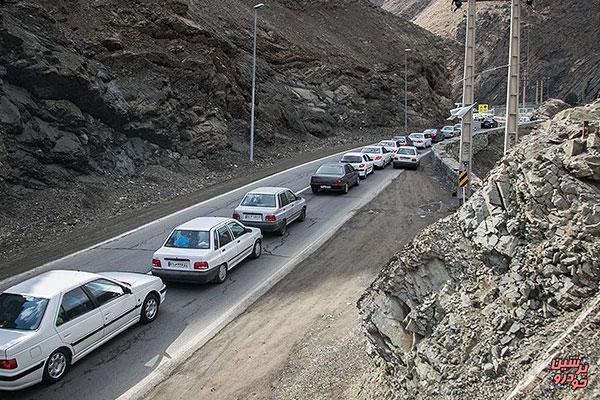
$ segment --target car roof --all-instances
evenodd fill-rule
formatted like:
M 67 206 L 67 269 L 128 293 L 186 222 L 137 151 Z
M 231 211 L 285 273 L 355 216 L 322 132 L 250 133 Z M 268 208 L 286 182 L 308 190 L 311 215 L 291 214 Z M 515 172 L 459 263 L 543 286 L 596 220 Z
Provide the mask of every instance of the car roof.
M 422 135 L 425 133 L 421 132 L 414 132 L 412 133 L 408 136 L 412 135 L 416 135 L 417 134 Z
M 327 164 L 322 164 L 319 168 L 326 166 L 333 166 L 337 167 L 344 166 L 339 163 L 325 163 Z
M 261 187 L 252 190 L 247 193 L 258 194 L 276 194 L 289 190 L 288 188 L 278 187 Z
M 395 145 L 396 141 L 395 139 L 384 139 L 386 140 L 382 140 L 378 143 L 390 142 L 394 143 Z
M 362 153 L 358 152 L 352 152 L 344 154 L 342 158 L 346 156 L 355 156 L 362 157 L 363 155 Z
M 368 146 L 363 146 L 363 150 L 365 148 L 378 148 L 380 149 L 384 146 L 376 145 L 366 145 Z
M 232 220 L 231 218 L 219 217 L 200 217 L 189 221 L 183 224 L 176 227 L 175 229 L 196 230 L 203 230 L 207 231 L 222 223 Z
M 28 295 L 43 298 L 50 298 L 95 279 L 101 278 L 98 274 L 80 271 L 66 270 L 53 270 L 44 273 L 20 283 L 4 291 L 7 293 Z

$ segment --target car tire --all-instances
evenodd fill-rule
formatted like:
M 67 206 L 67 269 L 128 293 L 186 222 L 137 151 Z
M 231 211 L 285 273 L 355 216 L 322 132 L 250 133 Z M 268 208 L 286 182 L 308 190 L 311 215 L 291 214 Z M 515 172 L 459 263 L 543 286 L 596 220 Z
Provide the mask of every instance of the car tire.
M 311 187 L 313 195 L 314 194 L 315 194 L 319 193 L 319 189 L 315 187 Z
M 305 221 L 306 217 L 306 207 L 304 207 L 301 212 L 299 218 L 298 216 L 298 221 L 301 222 Z
M 219 269 L 217 274 L 214 279 L 214 283 L 219 284 L 221 284 L 226 281 L 228 275 L 227 264 L 223 264 L 218 267 Z
M 356 182 L 355 186 L 359 186 L 360 184 L 360 180 L 361 180 L 360 176 L 357 176 Z
M 251 256 L 252 259 L 257 259 L 261 256 L 262 252 L 262 241 L 259 239 L 255 241 L 255 242 Z
M 70 365 L 70 352 L 66 349 L 62 348 L 54 351 L 48 358 L 44 366 L 43 377 L 43 382 L 51 384 L 58 382 L 66 375 Z
M 144 324 L 152 323 L 157 317 L 160 303 L 159 297 L 153 293 L 149 293 L 146 297 L 142 305 L 140 321 Z
M 347 182 L 344 187 L 343 194 L 347 194 L 349 191 L 349 186 Z
M 283 220 L 283 224 L 281 228 L 277 231 L 277 234 L 280 236 L 284 236 L 287 232 L 287 221 L 285 220 Z

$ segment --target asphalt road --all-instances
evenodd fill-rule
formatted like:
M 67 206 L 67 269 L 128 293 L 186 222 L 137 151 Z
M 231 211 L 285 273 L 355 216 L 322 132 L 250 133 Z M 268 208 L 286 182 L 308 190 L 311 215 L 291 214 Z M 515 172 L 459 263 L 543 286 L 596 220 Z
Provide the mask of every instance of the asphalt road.
M 198 285 L 168 284 L 167 298 L 156 321 L 149 325 L 134 327 L 97 350 L 72 367 L 66 378 L 57 385 L 47 386 L 42 385 L 10 395 L 15 399 L 84 399 L 91 400 L 102 399 L 133 398 L 147 388 L 155 384 L 179 362 L 186 358 L 280 279 L 328 238 L 358 209 L 383 189 L 403 171 L 390 168 L 377 171 L 347 195 L 327 194 L 313 195 L 308 188 L 300 194 L 307 199 L 307 218 L 305 222 L 291 224 L 285 237 L 265 235 L 263 256 L 257 260 L 248 260 L 237 266 L 223 285 Z M 95 272 L 116 270 L 121 271 L 148 272 L 153 251 L 160 247 L 171 229 L 184 222 L 199 216 L 231 216 L 232 211 L 246 192 L 259 186 L 285 186 L 298 193 L 307 188 L 310 176 L 322 162 L 339 160 L 340 155 L 335 155 L 323 160 L 318 160 L 283 172 L 217 197 L 149 224 L 115 239 L 36 269 L 35 274 L 51 269 L 76 269 Z M 0 291 L 14 283 L 13 279 L 0 283 Z

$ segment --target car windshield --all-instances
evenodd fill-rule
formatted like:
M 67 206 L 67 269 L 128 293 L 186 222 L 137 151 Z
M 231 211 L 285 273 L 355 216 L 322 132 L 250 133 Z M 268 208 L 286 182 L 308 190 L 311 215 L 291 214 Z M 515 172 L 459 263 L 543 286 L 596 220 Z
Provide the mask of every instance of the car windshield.
M 362 153 L 373 154 L 379 154 L 381 151 L 381 149 L 377 147 L 366 147 L 361 150 Z
M 323 165 L 317 170 L 317 174 L 320 175 L 328 175 L 339 176 L 344 175 L 344 168 L 343 166 L 331 165 Z
M 453 130 L 453 126 L 445 126 L 441 129 L 446 130 Z
M 421 139 L 424 138 L 424 135 L 422 134 L 413 134 L 410 136 L 417 139 Z
M 400 148 L 398 152 L 398 154 L 409 155 L 414 155 L 415 153 L 413 149 Z
M 341 162 L 348 163 L 359 163 L 363 161 L 360 156 L 344 156 L 341 160 Z
M 266 194 L 248 193 L 241 202 L 241 206 L 252 207 L 276 207 L 276 200 L 274 194 Z
M 48 303 L 48 299 L 34 297 L 16 294 L 2 293 L 0 296 L 0 329 L 35 330 L 39 327 L 46 308 Z
M 391 147 L 395 147 L 395 142 L 391 141 L 383 141 L 379 143 L 379 145 L 384 146 Z
M 210 249 L 210 237 L 208 231 L 180 230 L 175 230 L 166 242 L 165 247 L 189 249 Z

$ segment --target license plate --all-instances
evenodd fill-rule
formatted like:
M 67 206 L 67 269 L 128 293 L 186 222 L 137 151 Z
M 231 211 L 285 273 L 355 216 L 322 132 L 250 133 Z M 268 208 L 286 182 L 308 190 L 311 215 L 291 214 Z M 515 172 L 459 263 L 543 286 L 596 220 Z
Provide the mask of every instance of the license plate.
M 244 215 L 244 220 L 249 221 L 262 221 L 262 217 L 261 215 L 245 214 Z
M 181 269 L 190 269 L 190 263 L 187 261 L 167 261 L 167 266 L 168 268 Z
M 320 188 L 325 189 L 331 189 L 331 186 L 326 185 L 322 185 L 321 187 L 320 185 Z

